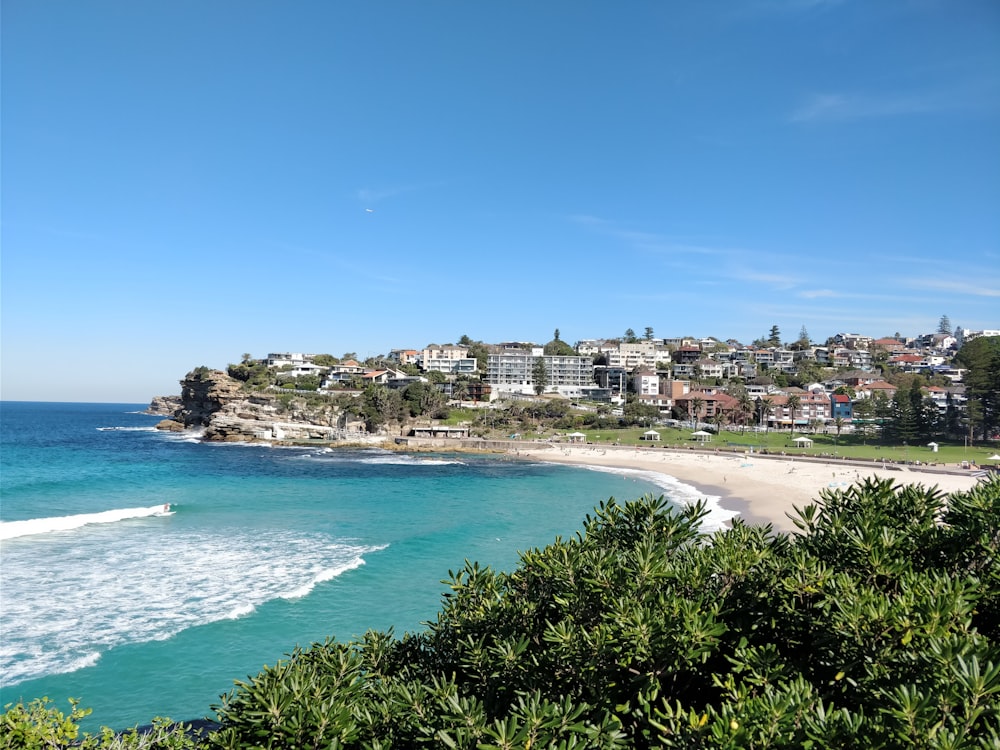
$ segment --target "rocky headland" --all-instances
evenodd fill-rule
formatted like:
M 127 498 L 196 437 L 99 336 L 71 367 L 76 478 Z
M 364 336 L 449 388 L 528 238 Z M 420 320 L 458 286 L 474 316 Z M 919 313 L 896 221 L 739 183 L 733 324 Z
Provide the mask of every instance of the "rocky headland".
M 196 434 L 203 440 L 217 442 L 259 442 L 277 444 L 314 443 L 379 444 L 390 438 L 387 434 L 370 434 L 365 428 L 364 423 L 332 402 L 308 400 L 298 395 L 246 390 L 242 382 L 233 378 L 223 371 L 198 368 L 187 375 L 181 382 L 181 396 L 162 396 L 153 398 L 147 412 L 168 417 L 157 425 L 157 429 Z

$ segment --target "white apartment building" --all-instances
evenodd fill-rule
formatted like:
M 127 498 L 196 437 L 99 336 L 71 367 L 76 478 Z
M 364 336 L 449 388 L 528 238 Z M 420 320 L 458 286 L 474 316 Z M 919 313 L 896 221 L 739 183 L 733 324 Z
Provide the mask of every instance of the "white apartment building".
M 421 352 L 420 365 L 421 369 L 427 372 L 435 371 L 450 374 L 474 374 L 477 370 L 477 360 L 468 356 L 468 347 L 453 345 L 430 345 Z
M 640 396 L 655 396 L 659 395 L 660 383 L 660 376 L 655 372 L 651 370 L 640 370 L 633 375 L 632 380 L 633 388 L 634 392 Z
M 540 358 L 545 366 L 547 382 L 545 392 L 554 392 L 569 397 L 581 397 L 583 388 L 594 387 L 593 366 L 591 358 L 586 356 L 560 356 L 544 355 L 543 347 L 533 347 L 529 349 L 514 350 L 510 349 L 489 356 L 485 381 L 491 385 L 491 392 L 496 395 L 511 394 L 533 394 L 535 384 L 533 372 L 536 361 Z
M 298 353 L 269 353 L 265 360 L 265 364 L 269 367 L 298 366 L 310 362 L 315 355 Z

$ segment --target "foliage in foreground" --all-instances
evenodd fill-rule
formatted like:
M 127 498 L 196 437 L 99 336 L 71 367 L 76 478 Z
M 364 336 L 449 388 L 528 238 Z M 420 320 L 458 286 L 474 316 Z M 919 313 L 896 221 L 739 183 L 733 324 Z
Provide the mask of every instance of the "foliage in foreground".
M 420 745 L 458 748 L 617 747 L 996 747 L 1000 740 L 1000 561 L 1000 482 L 992 482 L 946 500 L 935 488 L 899 488 L 873 478 L 844 490 L 823 492 L 818 502 L 798 512 L 801 535 L 777 535 L 742 523 L 709 539 L 698 535 L 702 507 L 673 511 L 662 498 L 601 505 L 579 536 L 524 553 L 517 571 L 504 575 L 471 563 L 452 575 L 442 611 L 425 632 L 396 639 L 389 633 L 369 632 L 361 642 L 315 644 L 236 688 L 217 710 L 224 727 L 212 740 L 218 747 L 412 747 Z
M 78 700 L 70 699 L 70 713 L 66 716 L 46 698 L 33 700 L 26 706 L 22 703 L 5 706 L 5 712 L 0 717 L 0 749 L 42 750 L 72 748 L 83 750 L 190 750 L 198 746 L 196 739 L 187 732 L 187 727 L 159 718 L 141 731 L 137 728 L 118 734 L 106 728 L 96 735 L 80 735 L 78 722 L 91 713 L 90 709 L 80 708 Z
M 894 487 L 890 481 L 870 479 L 843 490 L 825 490 L 816 503 L 796 512 L 800 534 L 783 535 L 742 523 L 708 538 L 699 534 L 703 507 L 672 510 L 663 498 L 601 504 L 576 537 L 523 553 L 519 567 L 507 575 L 470 563 L 452 575 L 441 612 L 424 632 L 395 638 L 392 633 L 369 632 L 358 642 L 315 644 L 236 686 L 217 709 L 222 729 L 207 741 L 211 747 L 457 748 L 840 747 L 994 748 L 1000 745 L 1000 483 L 994 480 L 948 498 L 934 488 Z

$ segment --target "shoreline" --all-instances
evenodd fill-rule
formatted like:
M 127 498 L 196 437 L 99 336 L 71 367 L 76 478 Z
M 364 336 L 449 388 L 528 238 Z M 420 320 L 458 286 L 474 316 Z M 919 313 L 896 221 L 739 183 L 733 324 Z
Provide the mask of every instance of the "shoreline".
M 977 476 L 956 470 L 908 466 L 886 466 L 841 460 L 836 462 L 800 457 L 729 452 L 690 451 L 655 447 L 619 447 L 582 444 L 527 444 L 512 445 L 510 452 L 519 457 L 545 462 L 646 472 L 674 479 L 694 489 L 696 496 L 707 498 L 712 505 L 732 517 L 737 515 L 749 524 L 770 523 L 777 532 L 793 532 L 798 531 L 788 514 L 818 500 L 821 491 L 845 488 L 867 477 L 889 478 L 899 485 L 918 484 L 937 488 L 946 493 L 968 490 L 978 482 Z

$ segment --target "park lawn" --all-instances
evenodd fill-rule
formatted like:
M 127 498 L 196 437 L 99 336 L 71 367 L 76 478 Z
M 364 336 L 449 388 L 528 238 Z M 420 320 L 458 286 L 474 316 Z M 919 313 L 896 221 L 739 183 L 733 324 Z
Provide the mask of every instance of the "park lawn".
M 703 444 L 693 438 L 691 429 L 655 427 L 661 437 L 659 441 L 646 441 L 641 437 L 649 428 L 606 429 L 582 430 L 589 443 L 632 445 L 651 447 L 690 447 L 717 448 L 721 450 L 748 450 L 806 456 L 863 459 L 875 461 L 956 464 L 968 462 L 983 466 L 1000 463 L 988 459 L 992 455 L 1000 455 L 1000 446 L 986 443 L 969 447 L 941 442 L 936 453 L 927 445 L 899 445 L 881 444 L 871 438 L 865 439 L 855 435 L 832 435 L 782 431 L 756 432 L 722 431 L 721 435 L 713 435 L 711 441 Z M 791 440 L 802 435 L 814 441 L 811 447 L 797 447 Z

